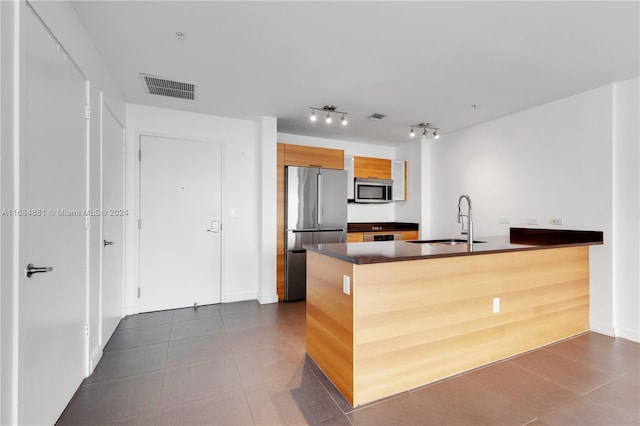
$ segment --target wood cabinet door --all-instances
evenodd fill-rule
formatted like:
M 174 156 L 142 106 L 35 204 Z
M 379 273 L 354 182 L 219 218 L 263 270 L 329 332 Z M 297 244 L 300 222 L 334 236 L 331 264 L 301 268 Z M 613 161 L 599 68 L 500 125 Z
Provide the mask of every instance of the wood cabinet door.
M 356 156 L 354 159 L 354 178 L 368 178 L 387 179 L 391 179 L 391 160 L 385 159 L 366 157 L 360 157 Z
M 285 144 L 284 147 L 285 165 L 290 166 L 313 167 L 344 170 L 344 151 L 335 149 L 313 147 Z
M 419 238 L 419 231 L 403 231 L 402 234 L 402 240 L 415 240 Z
M 356 242 L 363 242 L 363 233 L 361 232 L 349 232 L 347 235 L 347 243 Z

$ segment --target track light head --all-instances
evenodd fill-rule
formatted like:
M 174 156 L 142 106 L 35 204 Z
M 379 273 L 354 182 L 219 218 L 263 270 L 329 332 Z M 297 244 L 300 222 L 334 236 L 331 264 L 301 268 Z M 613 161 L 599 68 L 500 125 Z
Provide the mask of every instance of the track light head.
M 415 137 L 414 127 L 411 127 L 410 130 L 409 136 L 412 138 Z
M 440 135 L 438 133 L 438 129 L 434 129 L 433 135 L 435 139 L 439 139 Z
M 340 114 L 340 121 L 343 126 L 346 126 L 348 123 L 346 116 L 349 112 L 338 111 L 336 106 L 332 105 L 326 105 L 321 108 L 315 107 L 309 107 L 311 113 L 309 118 L 311 122 L 317 121 L 318 117 L 316 110 L 320 113 L 326 113 L 325 120 L 324 120 L 326 124 L 331 124 L 333 121 L 332 113 Z

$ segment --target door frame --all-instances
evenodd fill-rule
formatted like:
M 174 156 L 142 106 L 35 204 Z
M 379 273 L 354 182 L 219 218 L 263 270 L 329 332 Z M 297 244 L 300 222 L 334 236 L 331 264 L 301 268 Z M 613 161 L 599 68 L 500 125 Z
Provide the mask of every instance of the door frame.
M 133 226 L 133 242 L 134 246 L 133 263 L 133 274 L 134 280 L 133 287 L 129 290 L 132 292 L 134 301 L 133 308 L 135 313 L 140 313 L 140 299 L 138 291 L 140 287 L 140 229 L 138 225 L 140 218 L 141 204 L 141 191 L 141 162 L 138 158 L 141 148 L 141 140 L 143 136 L 196 141 L 194 142 L 216 143 L 220 145 L 221 151 L 221 164 L 220 181 L 221 185 L 220 202 L 221 216 L 220 235 L 220 303 L 224 303 L 226 291 L 224 278 L 225 274 L 225 257 L 226 233 L 224 232 L 226 217 L 224 205 L 225 179 L 225 171 L 226 146 L 225 141 L 221 139 L 207 138 L 198 137 L 161 132 L 138 130 L 135 133 L 135 152 L 133 156 L 135 160 L 134 195 L 134 202 L 135 210 L 132 215 L 133 221 L 128 222 Z
M 122 129 L 121 141 L 122 151 L 122 206 L 126 211 L 126 128 L 104 99 L 104 91 L 99 91 L 100 108 L 99 125 L 100 129 L 99 133 L 100 137 L 99 144 L 100 167 L 99 174 L 99 208 L 101 212 L 104 211 L 104 184 L 105 180 L 104 157 L 104 120 L 105 114 L 109 114 L 117 123 Z M 104 220 L 105 216 L 101 214 L 99 223 L 98 268 L 98 311 L 98 319 L 97 330 L 98 334 L 97 345 L 95 350 L 99 352 L 90 354 L 92 366 L 96 366 L 102 355 L 102 350 L 110 336 L 103 336 L 103 256 L 104 248 L 101 243 L 104 238 Z M 122 233 L 121 237 L 122 245 L 122 272 L 121 283 L 122 293 L 122 304 L 121 317 L 124 318 L 125 314 L 125 282 L 126 236 L 126 221 L 124 215 L 122 218 Z

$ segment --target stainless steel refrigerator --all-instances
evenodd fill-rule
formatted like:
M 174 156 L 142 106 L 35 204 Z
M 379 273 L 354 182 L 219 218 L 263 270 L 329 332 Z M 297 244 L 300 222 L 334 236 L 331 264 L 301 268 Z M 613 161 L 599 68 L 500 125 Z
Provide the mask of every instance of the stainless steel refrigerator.
M 343 170 L 338 170 L 288 166 L 285 172 L 285 227 L 286 237 L 285 276 L 285 301 L 306 299 L 306 252 L 302 246 L 308 244 L 337 243 L 346 241 L 347 221 L 347 172 Z

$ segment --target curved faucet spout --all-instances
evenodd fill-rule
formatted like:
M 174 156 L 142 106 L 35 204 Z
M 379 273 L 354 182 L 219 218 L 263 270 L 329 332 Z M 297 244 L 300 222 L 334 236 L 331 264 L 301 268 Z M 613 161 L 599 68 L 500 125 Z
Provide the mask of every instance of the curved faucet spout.
M 470 196 L 466 194 L 462 194 L 459 198 L 458 203 L 458 223 L 462 224 L 461 234 L 468 234 L 468 243 L 472 245 L 473 239 L 473 233 L 472 210 L 472 204 Z M 468 210 L 466 215 L 462 213 L 462 208 L 461 204 L 463 199 L 466 199 L 468 206 Z M 466 221 L 467 225 L 465 228 L 465 223 L 464 218 L 468 218 Z

